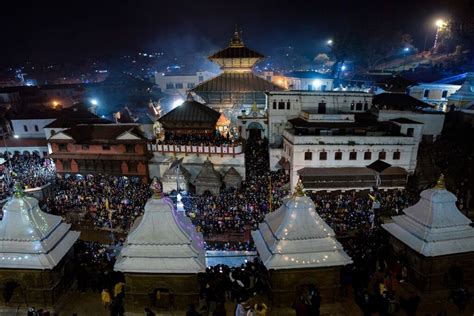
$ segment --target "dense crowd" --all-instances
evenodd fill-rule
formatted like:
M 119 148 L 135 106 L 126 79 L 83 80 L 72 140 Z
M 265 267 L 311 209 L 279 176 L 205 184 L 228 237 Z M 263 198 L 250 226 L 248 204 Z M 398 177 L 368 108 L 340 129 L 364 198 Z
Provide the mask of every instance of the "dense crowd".
M 283 171 L 269 172 L 269 164 L 265 141 L 248 142 L 246 149 L 246 179 L 237 190 L 233 188 L 221 190 L 220 194 L 216 196 L 209 194 L 200 195 L 190 194 L 182 199 L 185 211 L 199 231 L 203 232 L 206 237 L 231 231 L 243 233 L 244 231 L 257 228 L 258 224 L 270 210 L 274 210 L 280 206 L 283 198 L 288 194 L 288 190 L 283 186 L 289 181 L 288 177 Z
M 215 242 L 206 242 L 205 245 L 205 250 L 210 251 L 256 251 L 256 247 L 252 241 L 236 242 L 231 241 L 225 242 L 217 242 L 213 241 Z
M 97 175 L 85 177 L 79 176 L 72 176 L 67 178 L 58 178 L 56 182 L 54 194 L 46 200 L 46 210 L 54 214 L 65 215 L 70 212 L 84 212 L 90 217 L 96 227 L 116 229 L 127 231 L 133 223 L 134 219 L 143 214 L 144 205 L 151 194 L 148 186 L 140 181 L 140 179 L 132 179 L 125 177 L 121 177 Z
M 236 302 L 237 304 L 235 315 L 239 316 L 248 315 L 265 315 L 267 307 L 261 298 L 263 294 L 268 293 L 269 285 L 268 273 L 265 267 L 257 257 L 255 260 L 239 267 L 231 268 L 224 265 L 219 265 L 207 268 L 205 273 L 199 275 L 200 283 L 201 302 L 198 309 L 204 314 L 209 315 L 226 315 L 225 306 L 226 301 Z M 261 312 L 259 314 L 255 313 L 257 309 Z
M 55 178 L 55 170 L 54 163 L 49 159 L 42 158 L 36 153 L 31 154 L 26 151 L 24 154 L 16 153 L 8 157 L 6 154 L 1 158 L 5 159 L 4 165 L 0 166 L 0 178 L 2 183 L 0 187 L 0 200 L 3 200 L 12 191 L 13 184 L 18 183 L 25 189 L 40 187 L 52 182 Z M 8 183 L 8 179 L 10 179 L 10 183 Z
M 224 146 L 222 145 L 230 146 L 239 142 L 234 139 L 230 138 L 228 134 L 224 136 L 220 133 L 216 132 L 212 134 L 178 134 L 167 132 L 165 134 L 164 140 L 158 140 L 157 143 L 160 144 L 195 146 L 199 145 L 210 146 Z
M 414 204 L 419 197 L 410 191 L 402 190 L 392 190 L 390 191 L 381 191 L 362 194 L 352 191 L 338 194 L 334 193 L 332 194 L 314 193 L 310 195 L 314 202 L 318 213 L 335 231 L 339 235 L 344 235 L 359 230 L 367 230 L 371 229 L 376 225 L 375 221 L 381 216 L 387 216 L 396 215 L 405 208 Z

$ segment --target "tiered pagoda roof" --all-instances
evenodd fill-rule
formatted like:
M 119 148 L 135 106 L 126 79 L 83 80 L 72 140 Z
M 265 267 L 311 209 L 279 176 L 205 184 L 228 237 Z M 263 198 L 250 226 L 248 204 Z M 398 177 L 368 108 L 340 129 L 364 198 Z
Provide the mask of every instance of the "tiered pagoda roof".
M 35 198 L 24 196 L 21 192 L 17 192 L 3 207 L 3 217 L 0 223 L 0 268 L 49 270 L 54 268 L 70 250 L 79 237 L 79 232 L 69 230 L 72 226 L 64 222 L 60 216 L 52 215 L 41 211 Z
M 304 192 L 300 181 L 294 195 L 285 201 L 279 209 L 266 215 L 264 221 L 259 224 L 258 230 L 251 232 L 260 257 L 267 269 L 296 269 L 340 266 L 352 263 L 351 259 L 345 252 L 341 244 L 336 240 L 334 232 L 317 213 L 313 201 L 303 193 Z
M 455 204 L 457 200 L 456 196 L 447 190 L 444 185 L 444 180 L 442 177 L 434 188 L 423 191 L 420 195 L 421 198 L 418 203 L 403 210 L 404 215 L 392 217 L 394 222 L 383 224 L 383 228 L 396 238 L 417 252 L 427 257 L 432 257 L 474 251 L 474 229 L 471 225 L 471 221 L 459 211 Z

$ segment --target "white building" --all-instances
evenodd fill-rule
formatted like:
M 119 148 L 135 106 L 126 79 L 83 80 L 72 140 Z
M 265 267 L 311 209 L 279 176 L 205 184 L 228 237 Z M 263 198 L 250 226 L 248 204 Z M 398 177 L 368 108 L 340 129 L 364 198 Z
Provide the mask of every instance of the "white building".
M 199 71 L 193 74 L 173 74 L 155 73 L 155 81 L 156 85 L 160 88 L 162 92 L 169 95 L 180 96 L 186 96 L 187 91 L 204 82 L 216 76 L 215 74 L 208 71 Z
M 373 95 L 369 93 L 361 92 L 327 91 L 283 91 L 281 92 L 267 92 L 268 130 L 268 137 L 270 144 L 281 144 L 282 140 L 283 131 L 290 126 L 288 120 L 299 116 L 302 110 L 307 110 L 316 111 L 321 114 L 336 114 L 340 112 L 353 113 L 363 113 L 371 109 Z M 329 119 L 328 115 L 325 119 Z
M 333 90 L 334 86 L 334 78 L 328 74 L 324 74 L 312 71 L 294 71 L 292 72 L 286 73 L 282 76 L 271 76 L 273 82 L 287 89 L 292 90 L 319 91 L 329 91 Z
M 458 85 L 449 84 L 431 83 L 422 83 L 409 87 L 408 90 L 409 90 L 408 94 L 413 97 L 419 100 L 427 103 L 434 106 L 438 109 L 442 111 L 447 111 L 448 100 L 450 96 L 456 92 L 462 86 Z

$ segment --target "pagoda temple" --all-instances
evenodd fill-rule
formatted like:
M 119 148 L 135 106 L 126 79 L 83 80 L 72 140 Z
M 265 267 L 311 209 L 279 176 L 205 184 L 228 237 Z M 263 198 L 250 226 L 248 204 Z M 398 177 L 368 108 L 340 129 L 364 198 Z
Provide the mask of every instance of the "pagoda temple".
M 236 116 L 240 114 L 243 109 L 250 108 L 251 104 L 256 102 L 259 107 L 263 109 L 266 103 L 265 91 L 279 91 L 284 89 L 254 74 L 252 71 L 256 63 L 263 59 L 263 55 L 246 47 L 241 38 L 241 33 L 236 30 L 228 46 L 208 57 L 209 60 L 218 64 L 223 72 L 220 75 L 202 83 L 191 90 L 200 96 L 211 108 L 228 111 L 227 115 L 231 120 Z
M 266 215 L 264 221 L 259 224 L 258 230 L 251 233 L 261 260 L 269 271 L 273 290 L 274 301 L 281 305 L 290 304 L 295 298 L 295 289 L 302 286 L 313 285 L 319 288 L 323 297 L 330 300 L 334 299 L 338 295 L 340 280 L 340 270 L 342 266 L 352 263 L 351 259 L 345 252 L 341 244 L 336 240 L 334 232 L 316 212 L 314 203 L 309 197 L 305 196 L 300 180 L 292 197 L 287 199 L 279 209 Z
M 150 297 L 156 298 L 158 306 L 184 308 L 191 303 L 198 301 L 199 289 L 197 274 L 205 271 L 204 245 L 202 234 L 196 232 L 190 220 L 183 214 L 179 214 L 174 208 L 171 200 L 161 197 L 161 188 L 155 177 L 151 187 L 155 194 L 145 205 L 145 212 L 139 223 L 131 230 L 113 269 L 124 273 L 126 282 L 127 297 L 130 297 L 132 302 L 142 306 L 149 304 Z
M 381 225 L 391 236 L 390 241 L 393 251 L 398 258 L 402 258 L 409 270 L 408 280 L 424 293 L 446 289 L 449 271 L 453 269 L 463 270 L 464 280 L 464 285 L 474 285 L 474 230 L 469 219 L 460 212 L 456 205 L 457 197 L 446 189 L 443 176 L 434 188 L 423 191 L 420 195 L 421 199 L 414 205 L 403 210 L 403 215 L 392 217 L 393 222 Z
M 15 194 L 3 207 L 3 217 L 0 223 L 0 282 L 4 288 L 10 287 L 12 291 L 9 301 L 13 303 L 22 303 L 26 301 L 30 304 L 39 304 L 43 306 L 51 306 L 55 304 L 63 293 L 70 285 L 73 279 L 71 259 L 73 251 L 72 247 L 79 237 L 79 232 L 69 230 L 72 226 L 64 222 L 60 216 L 52 215 L 41 211 L 35 198 L 25 196 L 18 187 Z

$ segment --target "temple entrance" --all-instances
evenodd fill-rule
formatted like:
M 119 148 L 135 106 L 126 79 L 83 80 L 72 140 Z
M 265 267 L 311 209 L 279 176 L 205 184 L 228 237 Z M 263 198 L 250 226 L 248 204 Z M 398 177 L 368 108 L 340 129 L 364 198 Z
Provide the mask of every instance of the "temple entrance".
M 157 288 L 153 290 L 153 291 L 150 295 L 151 302 L 152 306 L 153 306 L 160 309 L 168 309 L 173 307 L 174 305 L 174 297 L 168 288 Z
M 262 134 L 263 128 L 261 124 L 256 122 L 253 122 L 249 124 L 247 128 L 247 139 L 249 139 L 258 140 L 262 138 Z

